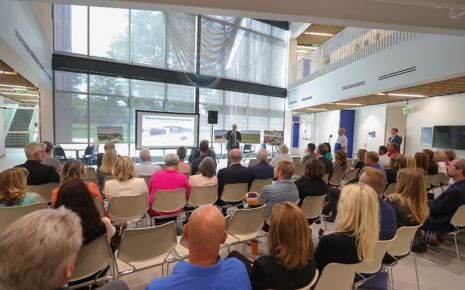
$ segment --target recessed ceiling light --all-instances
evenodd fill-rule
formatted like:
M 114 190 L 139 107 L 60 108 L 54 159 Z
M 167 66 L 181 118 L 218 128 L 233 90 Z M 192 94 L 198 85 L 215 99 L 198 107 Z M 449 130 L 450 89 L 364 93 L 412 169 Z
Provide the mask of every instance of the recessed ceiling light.
M 316 32 L 312 32 L 306 31 L 308 32 L 304 32 L 304 34 L 309 35 L 320 36 L 324 36 L 331 37 L 334 35 L 329 33 Z
M 415 94 L 399 93 L 388 93 L 389 96 L 407 97 L 418 98 L 422 98 L 427 97 L 427 96 L 419 94 Z

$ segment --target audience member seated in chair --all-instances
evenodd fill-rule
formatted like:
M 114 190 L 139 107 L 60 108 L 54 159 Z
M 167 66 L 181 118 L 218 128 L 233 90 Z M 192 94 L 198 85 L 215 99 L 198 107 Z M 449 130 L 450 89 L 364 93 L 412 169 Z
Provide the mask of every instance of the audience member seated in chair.
M 266 204 L 265 215 L 265 220 L 266 222 L 263 227 L 263 230 L 268 231 L 268 225 L 267 223 L 271 215 L 273 207 L 277 204 L 285 202 L 292 202 L 296 203 L 299 199 L 299 193 L 295 184 L 291 181 L 294 171 L 294 164 L 288 161 L 282 160 L 277 165 L 275 168 L 275 173 L 274 177 L 277 181 L 275 183 L 264 187 L 257 197 L 249 197 L 245 198 L 245 202 L 252 206 L 262 205 Z
M 60 161 L 53 158 L 54 146 L 51 142 L 45 141 L 44 142 L 45 148 L 45 152 L 44 159 L 42 162 L 42 164 L 53 167 L 58 172 L 56 173 L 61 174 L 62 170 L 62 165 Z
M 317 267 L 321 272 L 328 263 L 356 264 L 366 259 L 372 259 L 375 247 L 379 234 L 379 202 L 375 192 L 371 187 L 361 184 L 346 185 L 342 190 L 338 206 L 338 214 L 335 221 L 337 230 L 336 232 L 325 234 L 321 238 L 314 255 Z
M 273 167 L 276 167 L 279 162 L 285 160 L 283 161 L 287 161 L 293 163 L 293 159 L 292 158 L 289 154 L 289 149 L 286 144 L 283 144 L 278 147 L 278 155 L 276 156 L 271 160 L 269 165 Z
M 450 222 L 451 218 L 459 207 L 463 204 L 465 204 L 465 159 L 454 159 L 448 166 L 448 175 L 452 177 L 454 183 L 436 199 L 429 204 L 430 212 L 430 216 L 425 221 L 422 227 L 423 230 L 431 232 L 433 236 L 431 240 L 431 244 L 437 244 L 435 234 L 444 234 L 454 230 Z
M 97 168 L 97 173 L 98 183 L 101 190 L 103 189 L 104 184 L 104 180 L 106 176 L 112 176 L 112 170 L 113 166 L 117 160 L 118 156 L 116 150 L 113 148 L 109 148 L 105 153 L 103 156 L 101 166 Z
M 151 208 L 154 201 L 157 190 L 172 190 L 184 188 L 186 189 L 186 200 L 188 199 L 190 191 L 190 187 L 188 177 L 178 171 L 179 158 L 177 154 L 169 153 L 164 156 L 165 169 L 155 172 L 152 176 L 150 180 L 149 195 L 149 204 L 150 208 L 148 212 L 151 217 L 162 215 L 169 215 L 178 213 L 176 212 L 156 212 Z
M 142 148 L 139 153 L 139 156 L 141 160 L 141 163 L 135 165 L 135 171 L 137 176 L 152 176 L 156 171 L 161 170 L 161 166 L 152 163 L 150 151 L 146 148 Z
M 406 168 L 406 162 L 405 157 L 401 154 L 398 153 L 391 156 L 390 161 L 390 168 L 385 170 L 386 172 L 387 178 L 387 182 L 388 184 L 397 182 L 397 174 L 400 169 Z
M 325 174 L 332 174 L 333 170 L 333 166 L 331 162 L 325 156 L 327 152 L 327 147 L 325 144 L 321 144 L 318 146 L 317 155 L 317 159 L 323 162 L 325 169 Z
M 82 179 L 76 178 L 70 178 L 63 183 L 60 187 L 56 201 L 55 208 L 63 206 L 75 212 L 80 217 L 83 230 L 83 244 L 86 245 L 102 235 L 106 234 L 108 240 L 109 242 L 115 233 L 115 229 L 111 224 L 110 220 L 106 217 L 101 218 L 86 184 L 84 183 Z
M 216 165 L 214 160 L 210 157 L 205 157 L 202 161 L 199 166 L 199 174 L 193 175 L 189 177 L 189 183 L 191 187 L 196 186 L 208 186 L 217 185 L 218 183 L 218 179 L 216 175 Z
M 356 169 L 359 169 L 359 172 L 365 165 L 365 163 L 364 162 L 367 151 L 366 149 L 359 149 L 356 154 L 356 158 L 354 159 L 352 163 L 352 167 Z
M 445 149 L 444 151 L 443 149 L 444 159 L 447 165 L 449 165 L 453 160 L 457 158 L 456 156 L 457 156 L 454 150 L 450 149 Z
M 434 153 L 432 150 L 428 149 L 423 149 L 423 151 L 428 157 L 428 167 L 427 171 L 428 175 L 434 175 L 438 174 L 439 171 L 438 166 L 434 160 Z
M 39 185 L 53 182 L 57 183 L 61 180 L 56 170 L 52 167 L 45 165 L 41 163 L 44 159 L 45 151 L 45 146 L 43 143 L 35 142 L 30 142 L 24 149 L 27 161 L 24 163 L 15 167 L 23 167 L 27 169 L 29 173 L 27 179 L 27 185 Z
M 105 186 L 105 195 L 110 201 L 112 197 L 121 196 L 137 196 L 143 194 L 147 194 L 148 190 L 147 185 L 144 179 L 136 177 L 135 167 L 134 163 L 130 157 L 125 156 L 118 158 L 112 169 L 112 174 L 114 179 L 106 181 Z
M 389 168 L 390 162 L 390 158 L 387 153 L 388 153 L 388 149 L 386 146 L 382 145 L 383 146 L 379 146 L 378 150 L 379 158 L 379 162 L 380 166 L 386 169 Z
M 347 169 L 347 161 L 346 152 L 342 150 L 339 150 L 335 152 L 335 160 L 333 163 L 333 172 L 345 172 Z
M 303 156 L 301 160 L 301 163 L 304 164 L 309 160 L 312 159 L 316 159 L 317 157 L 315 151 L 316 147 L 314 143 L 308 143 L 307 146 L 307 155 Z
M 386 172 L 384 168 L 383 169 L 379 163 L 379 157 L 378 153 L 374 151 L 370 151 L 369 153 L 368 151 L 365 157 L 365 166 L 371 167 L 380 171 L 385 177 L 386 180 Z
M 389 143 L 388 146 L 388 157 L 391 157 L 392 155 L 400 153 L 399 149 L 399 145 L 396 143 Z
M 71 160 L 66 162 L 63 168 L 61 181 L 60 184 L 61 185 L 68 180 L 72 178 L 78 178 L 83 180 L 85 176 L 85 167 L 81 160 Z M 92 198 L 99 198 L 103 206 L 104 202 L 102 196 L 96 184 L 91 182 L 85 182 L 85 183 Z M 59 188 L 56 188 L 52 190 L 51 202 L 51 206 L 54 207 L 57 199 Z
M 417 168 L 421 169 L 425 176 L 429 175 L 428 170 L 429 163 L 428 156 L 426 153 L 422 152 L 417 152 L 416 154 L 415 152 L 414 159 L 415 159 L 416 167 Z M 437 174 L 437 169 L 436 172 L 435 174 Z
M 82 229 L 78 215 L 62 207 L 58 209 L 47 209 L 39 210 L 22 217 L 6 228 L 0 236 L 0 289 L 5 290 L 68 290 L 67 282 L 72 276 L 75 261 L 82 244 Z M 97 289 L 130 290 L 122 280 L 117 280 Z
M 189 262 L 181 261 L 176 264 L 171 275 L 167 277 L 155 280 L 147 286 L 146 290 L 181 289 L 251 289 L 250 281 L 246 268 L 242 262 L 234 258 L 225 259 L 219 255 L 219 246 L 224 243 L 228 235 L 226 228 L 225 221 L 222 214 L 216 207 L 209 205 L 204 205 L 195 210 L 190 217 L 188 222 L 184 227 L 184 237 L 189 244 Z
M 33 204 L 40 202 L 44 202 L 44 200 L 39 194 L 27 192 L 27 177 L 28 173 L 26 169 L 21 167 L 16 168 L 6 169 L 0 173 L 0 208 L 4 207 L 8 207 L 21 206 Z
M 190 165 L 184 162 L 184 160 L 186 157 L 187 153 L 187 149 L 184 147 L 179 147 L 177 150 L 176 154 L 177 154 L 179 158 L 178 171 L 186 175 L 188 175 L 192 174 L 192 169 Z M 216 168 L 216 164 L 215 162 L 215 166 Z
M 97 155 L 97 159 L 96 164 L 97 162 L 97 168 L 101 168 L 100 167 L 102 164 L 104 154 L 105 153 L 110 149 L 116 150 L 115 148 L 115 144 L 113 143 L 106 143 L 104 146 L 104 153 L 99 153 Z
M 194 154 L 194 158 L 191 163 L 191 164 L 192 175 L 195 175 L 199 169 L 199 166 L 203 159 L 209 156 L 216 160 L 216 154 L 213 156 L 209 155 L 209 152 L 213 152 L 214 155 L 213 151 L 209 149 L 209 144 L 207 140 L 202 140 L 199 145 L 199 155 Z
M 325 170 L 324 165 L 322 161 L 317 159 L 309 159 L 305 164 L 305 168 L 303 176 L 294 183 L 298 189 L 300 201 L 299 202 L 299 206 L 301 206 L 305 197 L 310 196 L 321 196 L 329 193 L 329 187 L 327 183 L 323 179 L 325 174 Z
M 265 149 L 260 149 L 257 154 L 257 162 L 254 166 L 250 167 L 251 175 L 251 181 L 255 180 L 256 179 L 264 180 L 273 178 L 274 174 L 274 170 L 272 166 L 270 166 L 267 162 L 268 155 L 268 151 Z
M 263 290 L 268 289 L 296 289 L 301 288 L 309 284 L 312 280 L 315 274 L 315 263 L 313 259 L 313 245 L 311 231 L 308 226 L 306 218 L 298 206 L 289 202 L 274 206 L 270 220 L 270 228 L 268 238 L 268 243 L 269 255 L 263 256 L 254 261 L 250 276 L 253 289 Z
M 227 184 L 246 183 L 250 184 L 251 180 L 251 173 L 250 168 L 245 167 L 241 165 L 242 155 L 241 151 L 238 149 L 231 149 L 229 152 L 229 159 L 231 163 L 230 167 L 224 168 L 219 170 L 218 175 L 218 193 L 220 198 L 223 191 L 225 185 Z M 220 200 L 217 201 L 218 205 L 224 205 L 224 203 Z

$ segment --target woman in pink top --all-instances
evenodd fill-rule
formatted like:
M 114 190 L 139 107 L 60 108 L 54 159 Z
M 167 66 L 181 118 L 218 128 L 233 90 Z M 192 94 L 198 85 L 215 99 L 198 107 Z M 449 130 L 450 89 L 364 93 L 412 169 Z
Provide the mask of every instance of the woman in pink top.
M 164 160 L 165 166 L 165 170 L 160 170 L 154 173 L 150 179 L 149 196 L 149 202 L 150 208 L 148 212 L 151 217 L 155 216 L 175 214 L 182 211 L 183 209 L 177 211 L 171 212 L 156 212 L 151 209 L 154 199 L 157 190 L 173 190 L 182 188 L 186 188 L 186 200 L 188 199 L 190 191 L 190 187 L 187 176 L 186 176 L 178 171 L 179 158 L 178 155 L 171 153 L 165 155 Z
M 216 185 L 218 184 L 218 180 L 216 174 L 216 168 L 214 160 L 210 157 L 205 157 L 202 161 L 199 166 L 199 174 L 193 175 L 189 177 L 189 182 L 191 187 L 196 186 L 209 186 Z

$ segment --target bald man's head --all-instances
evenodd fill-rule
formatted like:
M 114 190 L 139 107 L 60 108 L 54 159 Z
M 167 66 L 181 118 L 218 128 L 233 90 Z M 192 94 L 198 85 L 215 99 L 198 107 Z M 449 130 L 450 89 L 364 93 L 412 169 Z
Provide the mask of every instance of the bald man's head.
M 187 225 L 185 225 L 184 234 L 189 243 L 189 249 L 192 251 L 201 251 L 207 253 L 209 252 L 213 255 L 218 255 L 219 246 L 226 240 L 227 234 L 225 220 L 221 212 L 215 207 L 211 205 L 203 205 L 194 211 L 190 217 Z
M 236 162 L 240 162 L 242 158 L 242 155 L 240 150 L 238 149 L 231 149 L 229 153 L 230 159 L 232 163 Z

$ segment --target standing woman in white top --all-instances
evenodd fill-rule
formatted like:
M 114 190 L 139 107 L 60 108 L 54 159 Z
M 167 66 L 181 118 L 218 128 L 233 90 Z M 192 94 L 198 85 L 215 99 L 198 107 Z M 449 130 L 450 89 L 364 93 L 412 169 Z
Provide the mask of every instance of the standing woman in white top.
M 193 175 L 189 177 L 189 183 L 191 187 L 194 186 L 209 186 L 216 185 L 218 184 L 218 180 L 216 174 L 216 164 L 214 160 L 210 157 L 205 157 L 201 162 L 199 166 L 199 174 Z
M 123 157 L 119 157 L 115 163 L 112 169 L 113 180 L 106 181 L 105 186 L 105 194 L 107 198 L 111 200 L 112 197 L 119 196 L 134 196 L 144 194 L 148 194 L 148 189 L 144 179 L 142 178 L 137 178 L 136 175 L 134 163 L 130 157 L 125 156 Z
M 283 144 L 278 147 L 278 152 L 279 154 L 272 159 L 269 166 L 276 167 L 279 162 L 283 160 L 293 163 L 293 159 L 292 158 L 289 154 L 289 149 L 286 144 Z

